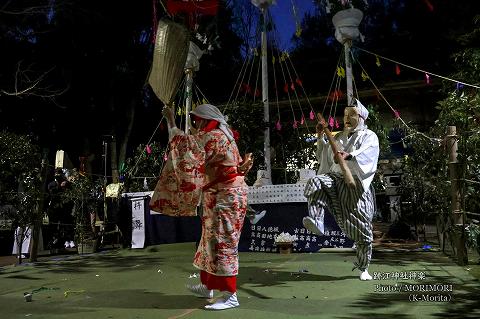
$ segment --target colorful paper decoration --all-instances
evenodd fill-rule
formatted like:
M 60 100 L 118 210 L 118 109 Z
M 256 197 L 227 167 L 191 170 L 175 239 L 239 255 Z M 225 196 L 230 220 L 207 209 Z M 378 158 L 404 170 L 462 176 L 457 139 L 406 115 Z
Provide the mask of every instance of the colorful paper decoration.
M 334 91 L 329 95 L 329 99 L 332 100 L 337 100 L 342 98 L 343 96 L 343 92 L 340 90 L 336 90 Z
M 335 128 L 339 128 L 340 127 L 339 123 L 337 119 L 335 119 Z
M 295 127 L 295 130 L 298 126 L 298 121 L 296 120 L 294 120 L 293 125 L 292 125 L 294 129 Z
M 400 118 L 400 114 L 399 111 L 398 111 L 394 109 L 394 111 L 393 109 L 395 119 L 399 119 Z
M 189 15 L 201 14 L 206 15 L 216 15 L 218 10 L 218 0 L 198 0 L 194 1 L 174 0 L 167 0 L 166 7 L 167 5 L 167 10 L 170 14 L 175 15 L 181 13 L 185 13 Z
M 335 119 L 331 116 L 329 116 L 328 121 L 330 127 L 333 128 L 335 124 Z
M 376 56 L 376 64 L 378 68 L 379 66 L 380 68 L 381 64 L 380 60 L 378 56 Z
M 302 31 L 302 29 L 298 23 L 297 25 L 295 35 L 299 38 L 300 38 Z
M 400 75 L 401 71 L 399 66 L 400 65 L 396 64 L 395 71 L 397 76 Z
M 361 76 L 363 81 L 367 81 L 365 80 L 369 79 L 369 76 L 362 70 Z
M 146 148 L 146 150 L 147 154 L 151 154 L 152 152 L 150 147 L 147 143 Z
M 277 120 L 276 124 L 275 125 L 276 130 L 280 131 L 282 128 L 280 121 L 281 120 Z
M 294 91 L 295 91 L 295 86 L 293 82 L 292 82 L 290 86 L 291 90 Z
M 425 80 L 426 84 L 430 84 L 430 77 L 428 73 L 425 73 Z
M 298 78 L 296 78 L 295 82 L 300 86 L 302 87 L 303 86 L 303 82 Z
M 305 122 L 305 118 L 303 113 L 300 121 L 300 123 L 302 126 Z
M 314 110 L 311 110 L 309 116 L 310 120 L 314 120 L 315 119 L 315 115 L 313 111 Z
M 433 6 L 429 0 L 424 0 L 424 2 L 426 5 L 429 11 L 432 12 L 434 11 L 434 7 Z
M 340 78 L 345 78 L 346 74 L 345 69 L 343 67 L 339 66 L 338 68 L 337 66 L 337 76 L 342 77 Z
M 288 83 L 285 83 L 284 88 L 283 89 L 285 93 L 288 93 L 288 88 L 289 90 Z

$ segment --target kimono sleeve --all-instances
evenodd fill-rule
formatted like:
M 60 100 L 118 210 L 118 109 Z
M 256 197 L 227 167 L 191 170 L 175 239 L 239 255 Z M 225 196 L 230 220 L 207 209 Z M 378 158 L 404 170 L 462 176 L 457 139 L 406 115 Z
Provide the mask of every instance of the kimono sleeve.
M 205 152 L 202 146 L 198 141 L 197 137 L 193 135 L 185 135 L 180 134 L 174 136 L 170 143 L 170 152 L 155 189 L 150 202 L 150 209 L 163 214 L 171 216 L 196 216 L 196 208 L 200 200 L 202 192 L 202 188 L 205 182 Z

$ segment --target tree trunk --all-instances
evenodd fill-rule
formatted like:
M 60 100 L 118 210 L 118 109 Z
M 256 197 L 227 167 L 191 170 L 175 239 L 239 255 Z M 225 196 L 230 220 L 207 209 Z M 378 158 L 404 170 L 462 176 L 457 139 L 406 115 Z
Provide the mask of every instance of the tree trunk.
M 114 135 L 113 138 L 111 142 L 110 141 L 110 146 L 111 152 L 110 150 L 111 158 L 110 156 L 111 162 L 112 182 L 113 183 L 118 183 L 119 181 L 119 176 L 118 167 L 117 162 L 118 164 L 116 138 Z
M 16 265 L 20 265 L 22 262 L 22 246 L 25 239 L 25 229 L 27 228 L 19 227 L 18 226 L 16 233 L 15 239 L 17 246 L 17 250 L 16 252 L 17 256 L 17 260 Z
M 42 221 L 44 206 L 44 200 L 47 187 L 46 181 L 47 179 L 47 168 L 48 164 L 46 159 L 43 159 L 41 166 L 41 190 L 40 197 L 36 206 L 35 220 L 33 225 L 30 252 L 30 262 L 34 262 L 37 261 L 38 253 L 38 245 L 40 238 L 39 233 L 40 235 L 42 225 Z
M 120 166 L 125 162 L 127 147 L 130 135 L 131 135 L 132 130 L 135 117 L 135 115 L 136 99 L 132 97 L 131 101 L 130 102 L 130 107 L 128 108 L 128 112 L 126 115 L 128 122 L 124 135 L 121 141 L 121 143 L 119 155 L 118 162 Z

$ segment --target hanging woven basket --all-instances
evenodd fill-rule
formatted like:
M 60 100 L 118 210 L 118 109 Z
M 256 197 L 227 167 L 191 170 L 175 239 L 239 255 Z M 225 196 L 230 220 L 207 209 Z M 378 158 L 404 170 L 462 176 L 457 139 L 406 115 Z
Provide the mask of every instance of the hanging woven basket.
M 185 27 L 177 23 L 165 20 L 161 20 L 158 25 L 156 37 L 152 67 L 148 81 L 157 97 L 165 104 L 170 104 L 174 98 L 184 72 L 185 63 L 187 58 L 189 43 L 189 32 Z
M 361 36 L 360 32 L 358 28 L 363 18 L 363 13 L 361 10 L 354 8 L 350 8 L 348 9 L 339 11 L 333 16 L 332 21 L 335 27 L 335 36 L 338 41 L 342 44 L 349 40 L 351 41 L 355 40 Z

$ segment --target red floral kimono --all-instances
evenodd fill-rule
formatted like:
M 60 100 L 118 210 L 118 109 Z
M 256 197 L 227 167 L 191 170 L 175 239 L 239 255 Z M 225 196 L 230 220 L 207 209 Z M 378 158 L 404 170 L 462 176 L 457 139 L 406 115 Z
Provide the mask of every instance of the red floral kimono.
M 215 276 L 236 276 L 238 272 L 238 245 L 247 205 L 247 186 L 244 181 L 244 177 L 238 174 L 237 169 L 242 160 L 235 142 L 231 142 L 221 130 L 215 129 L 208 132 L 201 131 L 194 135 L 185 135 L 180 129 L 174 129 L 170 155 L 176 156 L 181 154 L 182 160 L 173 160 L 172 168 L 179 177 L 178 170 L 197 170 L 189 181 L 184 179 L 188 174 L 182 175 L 183 180 L 176 183 L 188 186 L 182 189 L 179 185 L 169 188 L 164 184 L 161 196 L 163 201 L 178 202 L 179 198 L 187 199 L 185 195 L 194 193 L 201 189 L 203 194 L 201 201 L 203 213 L 201 218 L 202 224 L 202 236 L 194 260 L 193 265 L 202 271 L 202 279 L 209 278 L 215 282 Z M 178 139 L 191 139 L 187 144 L 193 145 L 187 151 L 177 152 L 172 148 Z M 190 207 L 191 211 L 197 206 L 198 200 L 190 196 L 183 208 Z M 209 287 L 208 282 L 204 284 L 210 289 L 220 289 L 217 287 Z M 190 164 L 193 160 L 197 162 L 193 168 Z M 186 143 L 182 142 L 180 147 L 185 147 Z M 193 143 L 192 139 L 197 142 L 199 147 Z M 188 159 L 185 164 L 185 153 Z M 159 184 L 162 180 L 163 172 Z

